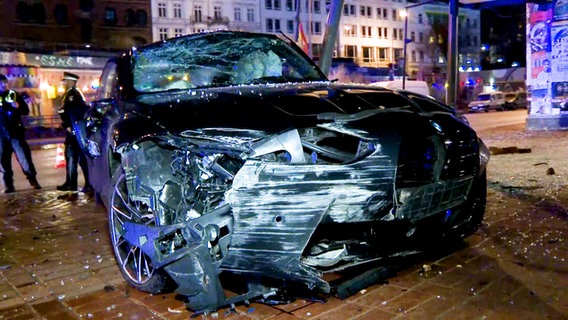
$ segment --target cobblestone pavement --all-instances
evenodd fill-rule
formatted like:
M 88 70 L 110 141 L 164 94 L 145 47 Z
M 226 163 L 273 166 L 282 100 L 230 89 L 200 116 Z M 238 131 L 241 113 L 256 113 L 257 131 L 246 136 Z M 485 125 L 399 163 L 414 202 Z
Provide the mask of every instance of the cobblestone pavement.
M 490 164 L 487 214 L 483 226 L 450 253 L 433 253 L 401 270 L 386 282 L 369 287 L 344 300 L 332 296 L 326 301 L 297 300 L 289 304 L 272 306 L 255 303 L 237 306 L 233 312 L 226 309 L 198 318 L 213 319 L 549 319 L 568 319 L 568 252 L 566 243 L 568 196 L 568 132 L 543 133 L 527 133 L 519 126 L 505 131 L 489 132 L 483 136 L 490 146 L 532 148 L 529 154 L 512 153 L 493 156 Z M 58 192 L 54 187 L 62 182 L 65 169 L 54 169 L 55 149 L 33 151 L 43 190 L 32 190 L 19 171 L 16 176 L 18 193 L 0 195 L 0 283 L 0 319 L 187 319 L 194 316 L 175 294 L 147 294 L 128 287 L 121 276 L 111 251 L 104 209 L 87 194 Z

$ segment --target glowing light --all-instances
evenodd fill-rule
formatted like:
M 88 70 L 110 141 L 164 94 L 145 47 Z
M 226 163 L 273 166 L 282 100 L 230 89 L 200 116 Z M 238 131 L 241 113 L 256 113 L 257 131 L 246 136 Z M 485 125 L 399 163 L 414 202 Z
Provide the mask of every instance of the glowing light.
M 42 81 L 39 86 L 39 89 L 45 91 L 49 90 L 51 86 L 45 81 Z
M 92 81 L 91 84 L 91 88 L 96 90 L 97 89 L 99 88 L 100 84 L 99 79 L 96 79 Z
M 58 94 L 59 93 L 63 93 L 65 92 L 65 88 L 61 86 L 60 85 L 57 89 Z
M 403 18 L 406 18 L 408 16 L 408 12 L 406 10 L 403 10 L 399 11 L 399 16 Z
M 89 87 L 86 85 L 82 87 L 82 91 L 85 92 L 89 90 Z

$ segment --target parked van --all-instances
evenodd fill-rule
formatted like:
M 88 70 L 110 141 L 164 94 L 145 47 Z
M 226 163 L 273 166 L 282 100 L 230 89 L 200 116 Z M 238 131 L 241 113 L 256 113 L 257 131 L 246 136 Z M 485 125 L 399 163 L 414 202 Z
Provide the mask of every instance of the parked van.
M 470 112 L 481 111 L 488 112 L 491 110 L 497 110 L 502 111 L 506 106 L 505 95 L 503 92 L 495 91 L 496 92 L 485 93 L 481 93 L 477 95 L 476 99 L 471 101 L 468 106 Z
M 518 108 L 526 108 L 527 106 L 527 93 L 523 91 L 520 91 L 516 92 L 509 92 L 505 93 L 506 107 L 506 108 L 510 110 L 514 110 Z
M 413 92 L 417 93 L 430 96 L 430 92 L 428 84 L 425 81 L 407 80 L 405 82 L 404 90 Z M 388 81 L 374 82 L 370 85 L 377 86 L 381 86 L 393 90 L 403 90 L 402 80 L 395 80 L 393 81 Z

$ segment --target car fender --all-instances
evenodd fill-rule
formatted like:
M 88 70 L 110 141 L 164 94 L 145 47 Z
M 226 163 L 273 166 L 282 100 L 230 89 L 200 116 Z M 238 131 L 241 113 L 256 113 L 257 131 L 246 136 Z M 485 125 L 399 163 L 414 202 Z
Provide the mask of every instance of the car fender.
M 112 147 L 113 152 L 119 152 L 123 146 L 128 145 L 145 137 L 159 134 L 163 134 L 167 132 L 166 129 L 150 119 L 146 117 L 132 113 L 127 113 L 116 122 L 113 126 L 111 135 L 112 143 L 109 143 Z

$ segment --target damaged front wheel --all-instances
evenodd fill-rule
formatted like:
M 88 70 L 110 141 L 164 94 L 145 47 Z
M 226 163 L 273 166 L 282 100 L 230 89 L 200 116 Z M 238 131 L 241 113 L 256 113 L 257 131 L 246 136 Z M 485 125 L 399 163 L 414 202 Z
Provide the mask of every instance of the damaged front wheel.
M 111 242 L 113 247 L 114 253 L 121 272 L 126 281 L 132 286 L 142 291 L 153 293 L 161 292 L 170 290 L 173 282 L 163 269 L 155 269 L 149 256 L 144 253 L 141 248 L 129 242 L 124 236 L 124 223 L 131 223 L 149 225 L 155 225 L 155 221 L 153 215 L 142 203 L 130 199 L 126 185 L 126 175 L 122 167 L 119 167 L 113 176 L 114 186 L 109 209 L 109 222 Z

